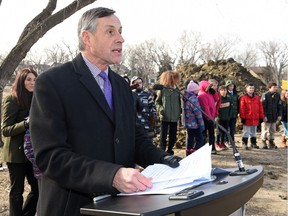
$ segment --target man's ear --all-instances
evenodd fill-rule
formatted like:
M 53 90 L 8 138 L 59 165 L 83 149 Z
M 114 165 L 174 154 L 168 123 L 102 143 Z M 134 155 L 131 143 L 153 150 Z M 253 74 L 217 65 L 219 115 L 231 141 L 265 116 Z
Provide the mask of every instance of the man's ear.
M 91 33 L 87 31 L 83 31 L 81 35 L 82 37 L 83 43 L 86 45 L 90 46 L 91 40 L 90 41 Z

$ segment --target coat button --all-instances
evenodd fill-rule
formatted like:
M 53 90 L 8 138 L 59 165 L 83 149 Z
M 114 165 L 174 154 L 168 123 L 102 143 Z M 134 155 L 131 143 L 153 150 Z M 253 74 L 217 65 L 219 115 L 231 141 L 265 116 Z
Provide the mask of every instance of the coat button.
M 116 145 L 117 144 L 119 144 L 119 139 L 117 137 L 115 140 Z

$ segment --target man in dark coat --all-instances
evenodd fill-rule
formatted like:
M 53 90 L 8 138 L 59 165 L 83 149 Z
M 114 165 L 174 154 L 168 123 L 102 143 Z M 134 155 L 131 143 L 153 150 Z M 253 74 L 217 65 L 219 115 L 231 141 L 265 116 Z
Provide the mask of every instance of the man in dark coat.
M 263 94 L 261 98 L 261 99 L 263 106 L 264 113 L 264 117 L 261 129 L 261 137 L 263 145 L 263 149 L 267 149 L 268 148 L 273 149 L 277 148 L 277 147 L 274 142 L 274 138 L 276 131 L 276 121 L 280 121 L 282 117 L 282 105 L 280 97 L 280 95 L 277 91 L 278 87 L 276 83 L 274 82 L 269 82 L 267 85 L 268 91 Z M 270 141 L 268 146 L 267 146 L 266 140 Z
M 103 8 L 95 8 L 84 13 L 79 21 L 78 30 L 80 54 L 72 61 L 51 69 L 41 74 L 36 82 L 30 117 L 30 124 L 32 143 L 36 158 L 36 163 L 43 175 L 39 182 L 40 188 L 40 195 L 37 215 L 69 216 L 80 215 L 80 207 L 92 202 L 92 198 L 101 194 L 110 194 L 115 195 L 120 192 L 129 193 L 137 191 L 143 191 L 152 186 L 151 179 L 144 176 L 135 168 L 135 164 L 145 167 L 155 163 L 162 163 L 174 167 L 178 166 L 179 157 L 172 156 L 157 148 L 146 137 L 142 127 L 136 126 L 135 111 L 131 89 L 124 79 L 109 68 L 110 64 L 119 64 L 122 56 L 122 45 L 124 40 L 121 34 L 122 28 L 120 21 L 111 9 Z M 110 108 L 104 95 L 110 84 L 112 88 L 113 106 Z M 104 73 L 108 75 L 109 81 L 101 77 Z

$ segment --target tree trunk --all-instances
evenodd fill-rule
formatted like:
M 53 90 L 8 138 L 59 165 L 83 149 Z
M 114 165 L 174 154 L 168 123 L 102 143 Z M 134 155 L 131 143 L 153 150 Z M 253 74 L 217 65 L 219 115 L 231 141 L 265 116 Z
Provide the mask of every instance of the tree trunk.
M 49 0 L 46 8 L 29 22 L 24 29 L 17 43 L 3 61 L 0 67 L 0 88 L 2 89 L 0 93 L 1 94 L 0 98 L 2 102 L 2 97 L 4 88 L 20 62 L 24 59 L 26 55 L 34 44 L 41 38 L 51 29 L 68 18 L 76 12 L 86 6 L 96 1 L 97 0 L 76 0 L 62 9 L 56 13 L 52 14 L 56 7 L 57 0 Z M 0 104 L 0 111 L 2 108 L 2 103 Z M 0 5 L 2 1 L 0 0 Z
M 31 47 L 51 29 L 68 18 L 76 12 L 86 6 L 96 1 L 97 0 L 88 0 L 74 1 L 69 5 L 52 15 L 52 13 L 56 7 L 57 0 L 49 0 L 47 7 L 30 22 L 27 25 L 24 29 L 16 45 L 6 57 L 3 61 L 0 67 L 0 86 L 4 87 L 11 76 L 19 64 L 25 57 L 29 51 Z

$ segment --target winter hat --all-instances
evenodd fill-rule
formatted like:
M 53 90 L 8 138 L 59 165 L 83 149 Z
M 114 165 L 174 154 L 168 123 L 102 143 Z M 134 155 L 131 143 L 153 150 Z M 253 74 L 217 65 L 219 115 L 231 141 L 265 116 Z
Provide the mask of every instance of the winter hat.
M 137 76 L 133 76 L 131 79 L 131 83 L 132 85 L 135 81 L 139 79 L 143 82 L 143 79 L 142 78 Z
M 234 85 L 233 81 L 231 80 L 227 80 L 225 84 L 226 87 L 232 84 Z
M 199 90 L 199 85 L 192 81 L 191 80 L 187 87 L 187 91 L 190 92 L 194 91 Z

